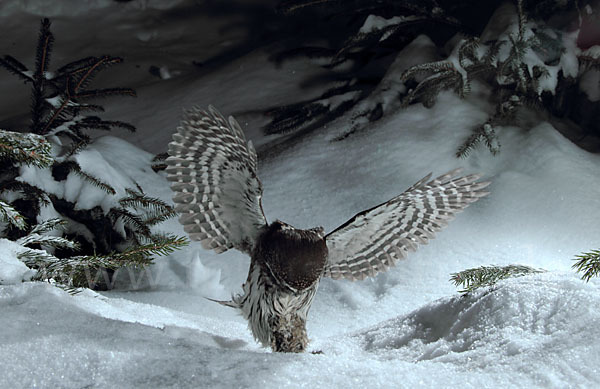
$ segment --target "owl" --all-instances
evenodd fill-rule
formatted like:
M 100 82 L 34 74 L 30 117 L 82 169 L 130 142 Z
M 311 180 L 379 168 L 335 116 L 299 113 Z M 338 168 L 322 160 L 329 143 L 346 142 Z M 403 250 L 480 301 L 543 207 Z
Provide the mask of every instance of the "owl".
M 490 182 L 478 182 L 479 175 L 459 176 L 459 168 L 431 180 L 430 173 L 397 197 L 359 213 L 327 235 L 322 227 L 302 230 L 278 220 L 268 224 L 261 205 L 263 189 L 257 174 L 257 154 L 251 142 L 247 142 L 240 126 L 232 116 L 227 120 L 211 105 L 206 112 L 196 107 L 187 111 L 169 146 L 166 171 L 174 196 L 175 209 L 180 215 L 179 220 L 191 240 L 200 241 L 203 248 L 220 253 L 234 248 L 251 257 L 248 275 L 240 294 L 220 303 L 240 310 L 256 340 L 277 352 L 303 352 L 307 346 L 306 319 L 321 278 L 361 280 L 387 270 L 420 244 L 425 244 L 460 211 L 489 192 L 482 191 Z

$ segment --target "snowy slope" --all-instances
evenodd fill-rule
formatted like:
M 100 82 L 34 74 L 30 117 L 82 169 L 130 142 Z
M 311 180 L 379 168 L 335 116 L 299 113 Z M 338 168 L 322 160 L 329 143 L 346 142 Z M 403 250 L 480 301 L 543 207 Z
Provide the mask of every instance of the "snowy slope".
M 597 325 L 600 315 L 595 307 L 600 303 L 599 281 L 584 285 L 574 277 L 563 273 L 509 280 L 491 292 L 479 292 L 467 297 L 447 297 L 373 327 L 329 338 L 318 338 L 317 345 L 325 354 L 292 355 L 267 353 L 252 342 L 242 323 L 200 314 L 187 314 L 176 310 L 85 292 L 75 298 L 49 285 L 31 284 L 0 288 L 0 304 L 3 313 L 0 352 L 2 363 L 1 387 L 147 387 L 312 387 L 316 385 L 330 387 L 455 387 L 459 385 L 469 387 L 592 387 L 596 383 L 600 331 Z
M 160 260 L 144 274 L 123 272 L 119 278 L 120 289 L 100 294 L 88 291 L 72 296 L 50 285 L 30 283 L 11 285 L 0 285 L 0 387 L 261 387 L 457 387 L 594 387 L 600 363 L 600 280 L 583 283 L 570 269 L 574 255 L 598 246 L 600 211 L 600 157 L 577 148 L 533 112 L 521 116 L 518 127 L 503 128 L 499 133 L 502 150 L 495 158 L 482 148 L 465 160 L 455 159 L 454 152 L 473 126 L 485 120 L 493 108 L 485 103 L 488 90 L 476 84 L 466 101 L 445 92 L 431 110 L 416 105 L 381 120 L 368 131 L 337 143 L 331 140 L 348 128 L 348 116 L 275 157 L 259 162 L 259 173 L 264 186 L 263 206 L 269 221 L 278 218 L 304 229 L 319 225 L 331 230 L 358 212 L 395 196 L 432 170 L 437 175 L 462 165 L 467 172 L 481 172 L 492 182 L 490 195 L 467 209 L 431 242 L 384 275 L 358 282 L 323 280 L 308 319 L 309 349 L 324 354 L 278 355 L 257 346 L 238 313 L 202 298 L 225 298 L 238 291 L 247 274 L 248 259 L 237 251 L 218 255 L 201 249 L 197 243 Z M 185 71 L 168 80 L 150 79 L 138 72 L 131 82 L 138 82 L 139 99 L 107 105 L 110 113 L 136 123 L 140 132 L 128 140 L 154 153 L 165 148 L 182 106 L 213 103 L 226 114 L 299 99 L 299 93 L 314 93 L 294 89 L 295 78 L 312 71 L 311 65 L 291 63 L 279 69 L 268 63 L 264 52 L 255 52 L 204 78 Z M 149 169 L 150 154 L 116 137 L 102 137 L 89 149 L 90 155 L 99 155 L 124 180 L 135 180 L 151 195 L 168 200 L 171 195 L 164 176 Z M 461 297 L 448 281 L 450 274 L 472 266 L 517 263 L 548 269 L 548 273 L 504 281 L 495 288 Z M 119 50 L 131 50 L 131 62 L 156 63 L 161 53 L 148 53 L 115 32 L 104 38 L 123 43 Z M 92 13 L 108 24 L 121 22 L 109 16 L 115 3 L 99 2 Z M 19 15 L 35 24 L 35 12 L 3 6 L 0 15 Z M 256 131 L 260 118 L 249 116 L 248 135 L 259 142 L 269 142 Z M 126 14 L 133 26 L 141 26 L 143 17 L 157 11 L 150 7 L 144 12 Z M 155 36 L 157 46 L 168 40 L 169 22 Z M 0 120 L 12 116 L 4 108 L 18 105 L 3 97 Z M 162 225 L 163 230 L 184 234 L 175 220 Z M 2 246 L 3 263 L 15 264 L 8 247 Z M 169 46 L 172 52 L 186 52 L 189 42 Z M 73 28 L 65 15 L 62 29 Z M 5 78 L 1 85 L 13 85 Z M 56 30 L 58 49 L 61 38 Z

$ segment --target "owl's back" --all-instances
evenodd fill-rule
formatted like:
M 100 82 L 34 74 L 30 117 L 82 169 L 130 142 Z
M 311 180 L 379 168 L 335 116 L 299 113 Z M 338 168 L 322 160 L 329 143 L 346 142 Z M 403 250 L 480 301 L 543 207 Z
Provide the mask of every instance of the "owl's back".
M 252 259 L 267 268 L 276 281 L 296 291 L 304 290 L 315 284 L 322 275 L 327 261 L 328 252 L 322 228 L 318 228 L 307 230 L 300 230 L 279 221 L 275 221 L 265 229 L 259 238 Z

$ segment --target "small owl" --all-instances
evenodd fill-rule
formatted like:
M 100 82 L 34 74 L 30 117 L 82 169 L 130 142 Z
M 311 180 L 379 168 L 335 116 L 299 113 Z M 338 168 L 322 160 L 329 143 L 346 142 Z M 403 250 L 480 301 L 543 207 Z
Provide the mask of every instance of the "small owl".
M 425 244 L 460 211 L 489 192 L 482 191 L 490 182 L 477 182 L 479 175 L 458 176 L 458 169 L 434 179 L 429 174 L 398 196 L 382 204 L 361 212 L 327 235 L 322 227 L 302 230 L 277 220 L 269 224 L 262 209 L 262 185 L 257 175 L 257 155 L 251 142 L 247 142 L 240 126 L 232 116 L 227 120 L 212 106 L 207 112 L 196 108 L 187 111 L 169 146 L 166 172 L 174 194 L 175 209 L 180 215 L 179 219 L 190 239 L 200 241 L 203 247 L 220 253 L 235 248 L 251 256 L 249 272 L 241 294 L 220 303 L 241 310 L 256 340 L 278 352 L 303 352 L 307 346 L 306 319 L 321 278 L 360 280 L 386 270 L 421 244 Z

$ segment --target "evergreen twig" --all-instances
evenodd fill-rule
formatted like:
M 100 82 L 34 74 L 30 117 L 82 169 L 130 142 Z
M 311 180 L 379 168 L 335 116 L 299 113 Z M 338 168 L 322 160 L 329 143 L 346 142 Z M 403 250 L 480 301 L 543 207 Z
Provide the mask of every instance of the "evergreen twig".
M 577 255 L 575 259 L 576 261 L 572 268 L 576 269 L 577 272 L 582 273 L 581 278 L 587 282 L 593 277 L 599 276 L 600 272 L 600 249 L 596 250 L 591 250 L 590 252 Z
M 6 69 L 11 73 L 22 79 L 25 82 L 34 82 L 32 75 L 28 74 L 28 70 L 21 62 L 17 60 L 13 57 L 9 55 L 6 55 L 2 58 L 0 58 L 0 65 Z
M 5 202 L 0 200 L 0 222 L 7 223 L 14 226 L 19 229 L 24 231 L 27 227 L 27 224 L 23 216 L 11 205 Z
M 33 74 L 32 97 L 32 121 L 31 128 L 33 133 L 42 134 L 40 130 L 43 126 L 42 122 L 44 119 L 44 111 L 46 107 L 44 98 L 47 84 L 46 79 L 49 78 L 49 69 L 50 57 L 54 38 L 50 30 L 51 23 L 48 18 L 42 19 L 36 52 L 35 70 Z
M 152 263 L 153 257 L 157 255 L 162 256 L 167 255 L 187 245 L 188 241 L 184 238 L 173 236 L 166 236 L 159 240 L 145 245 L 141 245 L 119 252 L 114 252 L 104 255 L 77 256 L 66 258 L 57 258 L 42 250 L 28 249 L 19 254 L 19 258 L 29 267 L 38 270 L 34 280 L 54 281 L 60 284 L 70 287 L 93 287 L 97 281 L 97 275 L 105 269 L 115 270 L 122 267 L 144 267 Z
M 65 220 L 58 218 L 51 218 L 40 223 L 34 226 L 30 232 L 32 234 L 42 234 L 58 229 L 63 230 L 67 224 Z
M 455 155 L 460 158 L 466 158 L 477 144 L 483 142 L 491 153 L 496 156 L 500 151 L 500 145 L 491 119 L 489 121 L 478 127 L 473 132 L 458 149 Z
M 150 197 L 141 192 L 134 191 L 128 188 L 127 192 L 128 196 L 120 199 L 119 204 L 124 208 L 132 208 L 136 210 L 145 210 L 142 221 L 144 225 L 151 226 L 176 216 L 177 214 L 172 206 L 157 198 Z
M 8 160 L 12 163 L 31 165 L 41 168 L 47 167 L 51 165 L 53 161 L 51 153 L 51 145 L 44 137 L 33 134 L 25 134 L 0 130 L 0 160 Z
M 463 286 L 459 293 L 466 293 L 471 292 L 479 288 L 493 285 L 498 281 L 503 279 L 525 275 L 546 272 L 542 269 L 537 269 L 523 265 L 510 265 L 506 266 L 485 266 L 464 270 L 460 272 L 452 274 L 450 280 L 457 286 Z
M 57 163 L 54 168 L 60 168 L 65 169 L 69 172 L 72 172 L 81 178 L 85 181 L 102 190 L 108 194 L 115 195 L 116 193 L 115 189 L 110 185 L 104 182 L 88 173 L 84 172 L 78 162 L 72 160 L 68 160 L 63 162 Z

